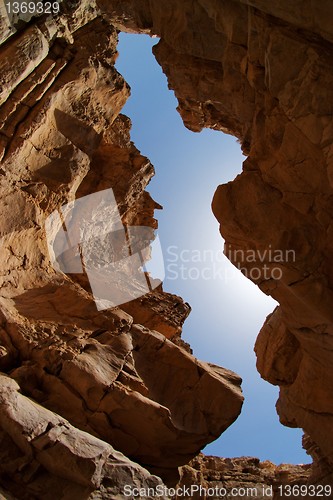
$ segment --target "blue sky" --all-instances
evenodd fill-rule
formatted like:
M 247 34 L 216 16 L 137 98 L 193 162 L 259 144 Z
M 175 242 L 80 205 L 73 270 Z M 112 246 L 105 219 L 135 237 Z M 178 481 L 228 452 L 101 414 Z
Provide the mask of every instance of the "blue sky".
M 164 290 L 180 295 L 191 305 L 192 311 L 184 326 L 182 338 L 190 343 L 196 357 L 233 370 L 243 378 L 242 386 L 245 398 L 242 414 L 232 426 L 216 441 L 205 448 L 204 453 L 227 457 L 254 456 L 277 463 L 304 463 L 311 462 L 301 447 L 301 430 L 286 428 L 279 423 L 275 408 L 279 389 L 262 380 L 256 370 L 253 348 L 256 337 L 266 317 L 274 308 L 276 304 L 271 298 L 267 297 L 229 263 L 222 254 L 223 244 L 218 225 L 211 211 L 211 201 L 216 187 L 231 180 L 240 173 L 244 157 L 235 139 L 219 132 L 206 130 L 198 134 L 186 130 L 176 110 L 177 102 L 172 91 L 168 90 L 166 80 L 150 49 L 159 40 L 143 35 L 120 34 L 119 54 L 117 69 L 131 86 L 132 96 L 122 111 L 132 119 L 132 139 L 136 146 L 155 165 L 156 175 L 148 187 L 153 198 L 165 208 L 154 213 L 159 221 L 159 236 L 163 251 L 166 269 Z

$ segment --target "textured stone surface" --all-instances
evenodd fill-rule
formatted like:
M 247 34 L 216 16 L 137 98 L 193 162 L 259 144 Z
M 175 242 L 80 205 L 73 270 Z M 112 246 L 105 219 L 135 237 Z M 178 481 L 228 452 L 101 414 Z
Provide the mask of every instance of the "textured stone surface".
M 110 445 L 99 439 L 70 425 L 69 422 L 41 406 L 19 393 L 19 387 L 13 379 L 0 374 L 0 403 L 1 479 L 5 487 L 9 488 L 19 499 L 42 498 L 48 499 L 61 498 L 103 498 L 122 499 L 125 485 L 133 484 L 135 480 L 143 488 L 155 488 L 162 483 L 160 479 L 151 475 L 148 471 L 129 460 Z M 4 498 L 10 498 L 5 494 Z
M 311 465 L 294 465 L 282 464 L 277 466 L 268 461 L 260 462 L 259 459 L 250 457 L 226 458 L 207 456 L 200 454 L 187 465 L 182 467 L 179 487 L 189 488 L 193 485 L 200 485 L 203 489 L 182 498 L 195 499 L 204 498 L 204 489 L 209 494 L 209 498 L 216 500 L 223 498 L 235 498 L 239 500 L 243 498 L 256 498 L 260 500 L 275 500 L 281 498 L 278 487 L 286 485 L 295 486 L 306 485 L 308 481 Z
M 60 16 L 35 18 L 28 24 L 16 22 L 12 30 L 1 8 L 0 90 L 1 222 L 1 330 L 0 369 L 18 382 L 25 396 L 55 413 L 55 419 L 65 418 L 76 428 L 109 443 L 170 481 L 176 482 L 177 466 L 185 463 L 236 419 L 242 403 L 237 376 L 226 370 L 195 360 L 180 339 L 181 326 L 190 309 L 182 300 L 156 289 L 152 295 L 106 312 L 97 312 L 85 275 L 61 275 L 51 268 L 45 241 L 44 221 L 51 212 L 76 197 L 113 187 L 124 224 L 157 227 L 153 211 L 159 207 L 145 191 L 154 169 L 129 141 L 129 121 L 119 113 L 129 94 L 129 88 L 115 69 L 117 29 L 158 35 L 161 39 L 154 52 L 179 100 L 179 111 L 187 127 L 195 132 L 207 127 L 236 135 L 247 157 L 241 174 L 232 182 L 217 188 L 212 205 L 228 247 L 227 256 L 248 275 L 259 266 L 259 274 L 252 280 L 281 304 L 264 324 L 256 344 L 259 371 L 266 380 L 281 387 L 277 407 L 282 423 L 305 429 L 304 446 L 316 461 L 309 482 L 332 482 L 333 455 L 332 354 L 332 189 L 333 7 L 330 1 L 265 2 L 261 0 L 168 0 L 99 0 L 63 2 Z M 61 474 L 48 454 L 48 482 Z M 34 476 L 22 469 L 14 480 L 29 485 Z M 5 441 L 2 450 L 12 449 L 4 422 L 2 426 Z M 29 448 L 19 431 L 14 433 L 29 457 Z M 282 260 L 271 259 L 268 249 L 282 252 Z M 15 494 L 13 482 L 3 486 Z M 243 258 L 253 251 L 257 259 Z M 277 280 L 276 269 L 283 274 Z
M 266 2 L 259 0 L 247 0 L 219 2 L 211 0 L 161 2 L 152 0 L 112 2 L 99 0 L 99 5 L 111 14 L 122 29 L 155 33 L 162 38 L 154 51 L 179 102 L 178 109 L 187 127 L 194 131 L 207 127 L 233 134 L 238 138 L 247 157 L 243 165 L 243 172 L 232 182 L 218 187 L 213 200 L 213 211 L 221 225 L 221 234 L 226 239 L 227 255 L 248 276 L 264 291 L 281 304 L 266 321 L 256 344 L 259 371 L 266 380 L 281 387 L 277 408 L 283 424 L 303 428 L 315 443 L 314 447 L 327 462 L 322 472 L 317 472 L 317 481 L 332 481 L 327 471 L 332 468 L 333 443 L 330 430 L 332 426 L 332 324 L 332 135 L 332 31 L 333 7 L 331 2 Z M 269 250 L 282 252 L 279 263 L 270 257 Z M 256 255 L 256 259 L 246 259 L 246 253 L 250 250 Z
M 7 310 L 6 318 L 1 337 L 6 351 L 1 361 L 26 395 L 69 420 L 74 425 L 108 442 L 128 456 L 170 481 L 177 478 L 177 466 L 187 462 L 209 441 L 213 440 L 232 423 L 239 413 L 242 399 L 239 387 L 240 379 L 232 372 L 198 361 L 184 349 L 167 340 L 163 334 L 133 323 L 133 318 L 120 309 L 98 313 L 90 296 L 66 281 L 27 292 L 15 300 L 21 315 L 27 314 L 24 324 L 10 317 L 11 311 Z M 32 304 L 39 309 L 35 317 L 31 315 Z
M 197 360 L 180 337 L 182 326 L 191 308 L 179 297 L 163 292 L 161 284 L 153 292 L 122 306 L 98 312 L 86 274 L 64 274 L 52 267 L 47 246 L 45 224 L 47 217 L 66 203 L 112 187 L 123 225 L 147 227 L 144 244 L 152 242 L 157 224 L 154 211 L 161 208 L 145 190 L 154 172 L 153 166 L 130 142 L 130 120 L 119 113 L 129 95 L 129 87 L 115 69 L 117 32 L 110 18 L 101 15 L 96 5 L 86 2 L 70 2 L 62 5 L 61 16 L 35 18 L 28 24 L 16 23 L 9 38 L 5 25 L 0 25 L 4 42 L 0 50 L 0 142 L 1 146 L 0 211 L 1 260 L 0 265 L 0 369 L 4 374 L 0 380 L 1 407 L 0 427 L 1 441 L 0 480 L 5 490 L 20 498 L 123 498 L 122 491 L 125 482 L 142 487 L 160 484 L 153 474 L 157 474 L 170 483 L 178 482 L 178 467 L 188 462 L 208 443 L 217 438 L 239 415 L 242 403 L 239 377 L 232 372 Z

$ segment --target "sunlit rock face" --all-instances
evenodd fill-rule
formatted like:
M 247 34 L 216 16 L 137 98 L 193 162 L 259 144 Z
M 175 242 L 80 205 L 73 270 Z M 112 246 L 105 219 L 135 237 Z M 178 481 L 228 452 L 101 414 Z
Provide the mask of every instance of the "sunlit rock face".
M 79 272 L 65 273 L 51 265 L 44 225 L 49 216 L 73 200 L 112 188 L 123 225 L 151 228 L 151 238 L 157 225 L 153 210 L 161 207 L 144 191 L 155 170 L 129 140 L 130 120 L 120 114 L 130 89 L 115 69 L 117 30 L 157 34 L 161 39 L 154 52 L 178 98 L 180 113 L 186 126 L 195 132 L 207 127 L 236 135 L 247 157 L 241 174 L 234 181 L 217 189 L 212 208 L 221 225 L 228 258 L 263 290 L 281 303 L 264 324 L 256 344 L 259 371 L 266 380 L 282 387 L 277 407 L 282 423 L 305 429 L 304 446 L 316 461 L 309 482 L 332 482 L 332 278 L 332 173 L 331 165 L 333 81 L 332 68 L 333 14 L 331 2 L 267 2 L 263 0 L 169 0 L 103 0 L 62 2 L 60 15 L 32 18 L 28 25 L 16 18 L 11 24 L 1 0 L 0 49 L 1 263 L 1 289 L 0 408 L 1 450 L 0 471 L 3 488 L 19 498 L 46 498 L 51 490 L 60 498 L 121 498 L 124 481 L 143 486 L 160 484 L 150 473 L 155 473 L 171 484 L 178 480 L 178 466 L 185 464 L 235 420 L 241 409 L 240 379 L 230 371 L 196 360 L 180 338 L 181 327 L 190 310 L 181 298 L 164 293 L 158 284 L 150 294 L 108 310 L 97 310 L 87 275 Z M 193 463 L 188 475 L 207 482 L 204 470 L 221 471 L 231 464 L 212 460 L 214 465 Z M 258 463 L 244 460 L 244 474 L 253 473 L 254 480 L 263 485 L 271 476 L 260 477 Z M 290 481 L 305 483 L 310 472 L 290 469 Z M 241 482 L 242 462 L 231 463 Z M 90 236 L 100 236 L 93 227 Z
M 305 429 L 307 436 L 305 447 L 320 462 L 311 481 L 332 482 L 333 452 L 332 426 L 333 422 L 333 356 L 332 189 L 332 142 L 333 136 L 332 113 L 333 91 L 333 5 L 330 1 L 315 2 L 268 2 L 261 0 L 230 0 L 219 2 L 215 0 L 179 1 L 119 1 L 99 0 L 99 5 L 113 16 L 120 28 L 129 31 L 150 32 L 162 37 L 154 52 L 179 100 L 179 111 L 187 127 L 195 132 L 207 127 L 233 134 L 237 137 L 247 158 L 243 165 L 243 172 L 232 182 L 218 187 L 213 202 L 213 211 L 221 226 L 221 233 L 226 241 L 227 256 L 266 293 L 275 298 L 281 304 L 268 318 L 260 333 L 255 347 L 259 371 L 266 380 L 281 387 L 277 408 L 282 424 Z M 257 257 L 249 259 L 249 251 Z
M 312 465 L 292 465 L 282 464 L 277 466 L 269 461 L 262 462 L 257 458 L 250 457 L 230 458 L 222 458 L 200 454 L 187 465 L 181 468 L 181 475 L 179 486 L 188 489 L 188 494 L 183 496 L 187 500 L 194 499 L 198 500 L 203 497 L 203 491 L 209 492 L 209 496 L 216 499 L 231 497 L 240 500 L 244 498 L 257 498 L 261 500 L 268 500 L 282 498 L 287 498 L 280 495 L 288 485 L 296 485 L 305 491 Z M 190 489 L 192 485 L 200 485 L 202 489 L 196 489 L 192 487 L 192 494 Z
M 189 462 L 205 445 L 218 437 L 239 415 L 242 403 L 239 377 L 229 370 L 198 361 L 180 337 L 182 326 L 191 309 L 180 297 L 163 292 L 161 284 L 155 282 L 151 292 L 131 302 L 97 310 L 91 285 L 83 268 L 82 254 L 94 261 L 97 240 L 116 216 L 120 218 L 121 228 L 144 227 L 146 236 L 142 244 L 151 243 L 157 224 L 153 211 L 161 207 L 144 191 L 154 173 L 153 165 L 130 142 L 130 120 L 119 113 L 129 95 L 129 87 L 115 69 L 117 32 L 112 16 L 105 14 L 92 2 L 63 2 L 59 16 L 34 17 L 27 25 L 18 19 L 11 25 L 1 2 L 0 95 L 1 213 L 0 310 L 1 318 L 0 341 L 0 482 L 7 498 L 67 498 L 124 498 L 124 484 L 155 488 L 162 480 L 175 484 L 179 478 L 178 467 Z M 111 189 L 117 204 L 117 215 L 112 209 L 102 221 L 87 201 L 79 218 L 90 217 L 90 225 L 81 225 L 71 246 L 72 231 L 55 245 L 64 249 L 62 267 L 53 262 L 57 252 L 50 253 L 49 233 L 58 220 L 60 234 L 66 235 L 67 217 L 74 200 L 91 199 L 90 195 Z M 108 253 L 111 243 L 101 244 L 101 261 L 107 266 Z M 91 244 L 72 249 L 88 235 Z M 107 284 L 117 290 L 125 284 L 115 280 Z

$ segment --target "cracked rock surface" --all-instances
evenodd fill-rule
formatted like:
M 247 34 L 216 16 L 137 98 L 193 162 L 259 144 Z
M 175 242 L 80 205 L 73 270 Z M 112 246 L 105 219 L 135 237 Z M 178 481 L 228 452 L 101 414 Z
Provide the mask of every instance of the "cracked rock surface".
M 178 467 L 190 461 L 205 445 L 218 437 L 239 415 L 243 400 L 239 377 L 229 370 L 198 361 L 180 337 L 183 323 L 191 308 L 179 297 L 164 292 L 160 284 L 140 298 L 116 307 L 98 311 L 86 273 L 66 273 L 54 266 L 48 248 L 45 221 L 65 204 L 112 188 L 123 226 L 145 226 L 145 244 L 152 242 L 157 224 L 153 211 L 160 208 L 145 189 L 155 171 L 149 160 L 141 155 L 130 140 L 130 120 L 120 113 L 129 95 L 129 87 L 115 68 L 118 30 L 111 18 L 93 2 L 63 2 L 59 16 L 41 16 L 9 23 L 1 1 L 0 96 L 1 221 L 0 300 L 0 434 L 1 443 L 0 480 L 6 498 L 90 498 L 123 499 L 125 485 L 154 488 L 162 483 L 175 484 L 179 478 Z M 91 240 L 96 240 L 108 256 L 96 224 L 89 228 Z M 111 282 L 114 288 L 121 289 L 123 282 Z
M 123 224 L 148 227 L 147 240 L 152 240 L 157 224 L 153 211 L 161 207 L 144 191 L 155 170 L 129 140 L 130 120 L 120 113 L 130 89 L 115 69 L 118 30 L 158 35 L 160 40 L 154 51 L 176 95 L 184 124 L 195 132 L 207 127 L 236 135 L 246 156 L 242 173 L 232 182 L 218 187 L 212 205 L 229 250 L 228 257 L 248 275 L 258 264 L 267 271 L 252 280 L 281 304 L 267 319 L 256 341 L 257 367 L 264 379 L 281 387 L 277 408 L 282 423 L 305 430 L 304 447 L 315 460 L 311 471 L 289 469 L 291 482 L 333 483 L 332 327 L 332 195 L 333 9 L 330 0 L 300 2 L 251 0 L 139 0 L 62 1 L 60 15 L 35 17 L 10 23 L 1 0 L 0 35 L 0 197 L 1 221 L 0 297 L 1 443 L 0 479 L 7 498 L 47 498 L 47 492 L 55 488 L 61 498 L 121 498 L 121 485 L 128 480 L 137 485 L 158 484 L 155 473 L 170 485 L 179 481 L 178 467 L 188 463 L 208 443 L 220 435 L 239 415 L 242 403 L 239 377 L 228 370 L 196 360 L 180 337 L 182 325 L 190 310 L 181 298 L 163 292 L 161 286 L 138 300 L 104 311 L 97 311 L 86 274 L 62 274 L 51 265 L 45 234 L 45 219 L 65 203 L 112 187 Z M 199 471 L 231 468 L 240 482 L 242 462 L 214 461 L 210 463 L 190 465 L 189 476 L 208 481 Z M 257 473 L 261 466 L 251 460 L 243 472 L 262 485 L 270 475 Z M 238 257 L 250 251 L 265 258 L 255 261 Z M 285 256 L 278 262 L 271 259 L 268 248 Z M 277 280 L 276 267 L 283 274 Z
M 153 51 L 178 99 L 178 110 L 186 126 L 195 132 L 207 127 L 237 136 L 246 157 L 242 172 L 235 180 L 217 188 L 212 205 L 213 211 L 220 224 L 220 231 L 226 242 L 227 256 L 266 293 L 278 301 L 280 305 L 267 319 L 256 341 L 257 367 L 263 378 L 281 388 L 277 408 L 281 422 L 287 426 L 303 428 L 306 434 L 304 445 L 316 462 L 310 482 L 332 483 L 333 455 L 332 423 L 333 346 L 332 203 L 332 110 L 333 4 L 327 0 L 313 4 L 310 0 L 301 2 L 250 0 L 192 0 L 161 2 L 157 0 L 127 1 L 99 0 L 99 5 L 115 19 L 116 25 L 123 30 L 157 34 L 161 39 Z M 269 249 L 280 253 L 280 261 L 270 257 Z M 257 259 L 245 259 L 248 251 L 256 255 Z
M 13 379 L 5 375 L 0 375 L 0 413 L 1 467 L 3 475 L 3 484 L 20 498 L 44 498 L 48 499 L 61 498 L 123 498 L 123 491 L 126 484 L 131 484 L 134 478 L 146 488 L 155 488 L 162 483 L 160 479 L 150 475 L 148 471 L 134 463 L 107 443 L 90 434 L 73 427 L 69 422 L 52 412 L 42 407 L 30 399 L 20 394 L 20 387 Z M 27 482 L 30 486 L 24 491 Z

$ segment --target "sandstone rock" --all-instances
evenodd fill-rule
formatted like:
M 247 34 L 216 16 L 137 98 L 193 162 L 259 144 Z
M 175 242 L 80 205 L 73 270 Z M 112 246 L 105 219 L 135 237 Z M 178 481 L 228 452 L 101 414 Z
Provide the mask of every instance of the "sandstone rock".
M 191 309 L 189 304 L 183 302 L 181 298 L 172 294 L 162 293 L 156 289 L 148 296 L 144 296 L 136 300 L 123 305 L 122 308 L 133 317 L 135 322 L 144 325 L 150 329 L 158 331 L 176 343 L 180 339 L 180 335 L 182 330 L 182 325 L 190 313 Z
M 3 412 L 1 421 L 4 457 L 8 448 L 13 447 L 13 458 L 3 460 L 3 475 L 11 470 L 8 482 L 3 480 L 4 488 L 21 497 L 27 484 L 27 496 L 47 497 L 47 489 L 59 498 L 122 498 L 121 490 L 126 480 L 137 485 L 161 484 L 112 449 L 111 445 L 172 484 L 178 481 L 178 467 L 194 457 L 204 445 L 213 440 L 237 418 L 242 404 L 239 376 L 197 360 L 180 337 L 182 325 L 191 308 L 179 297 L 163 292 L 162 286 L 134 301 L 108 310 L 97 310 L 90 283 L 80 266 L 67 276 L 53 266 L 46 242 L 45 223 L 48 216 L 72 200 L 112 188 L 123 225 L 147 228 L 139 246 L 133 231 L 131 242 L 135 252 L 150 245 L 157 227 L 154 211 L 160 207 L 145 190 L 155 169 L 130 141 L 130 120 L 119 113 L 129 95 L 129 87 L 115 69 L 117 30 L 107 14 L 101 16 L 97 5 L 81 2 L 61 5 L 61 16 L 33 19 L 29 25 L 17 24 L 18 33 L 8 39 L 2 50 L 1 94 L 4 104 L 0 108 L 2 143 L 1 209 L 3 216 L 0 228 L 2 240 L 0 366 L 10 377 L 0 379 L 4 406 L 12 400 L 21 402 L 15 414 Z M 97 244 L 104 248 L 97 229 L 84 228 L 95 242 L 84 255 L 89 259 Z M 24 460 L 28 473 L 20 468 L 14 473 L 16 460 Z
M 61 498 L 121 498 L 120 485 L 127 474 L 142 484 L 158 484 L 143 469 L 121 458 L 119 478 L 104 455 L 112 456 L 111 444 L 175 484 L 178 469 L 235 420 L 241 408 L 240 379 L 229 371 L 196 360 L 180 342 L 180 329 L 189 309 L 179 298 L 163 292 L 161 288 L 135 302 L 107 311 L 96 311 L 87 277 L 77 273 L 66 277 L 52 267 L 47 249 L 44 227 L 46 217 L 66 203 L 100 189 L 114 188 L 123 224 L 147 226 L 147 241 L 151 241 L 157 225 L 153 210 L 161 207 L 144 191 L 154 171 L 152 165 L 129 141 L 129 120 L 120 114 L 130 89 L 115 69 L 117 29 L 162 37 L 154 52 L 176 94 L 184 124 L 195 132 L 207 127 L 236 135 L 247 157 L 241 174 L 232 182 L 217 189 L 212 205 L 227 245 L 229 259 L 281 304 L 266 321 L 256 344 L 259 371 L 269 382 L 282 386 L 277 408 L 283 424 L 302 427 L 309 436 L 304 444 L 316 461 L 311 482 L 332 482 L 332 315 L 332 110 L 332 4 L 324 0 L 318 5 L 308 1 L 270 3 L 259 0 L 196 1 L 122 0 L 62 2 L 60 16 L 33 18 L 27 25 L 19 15 L 13 27 L 1 8 L 0 29 L 0 87 L 1 225 L 0 368 L 10 376 L 1 378 L 1 480 L 3 488 L 19 498 L 48 498 L 47 490 Z M 253 458 L 223 463 L 236 470 L 235 480 L 263 484 L 275 466 L 261 465 Z M 188 470 L 199 482 L 206 481 L 200 467 Z M 266 249 L 283 252 L 284 258 L 276 263 Z M 307 480 L 299 468 L 287 481 Z M 212 459 L 212 477 L 220 477 L 218 461 Z M 265 257 L 254 260 L 239 257 L 249 251 Z M 257 277 L 250 273 L 259 266 Z M 17 379 L 24 395 L 18 393 Z
M 15 299 L 16 306 L 21 313 L 26 315 L 25 324 L 16 323 L 20 318 L 10 319 L 11 310 L 7 310 L 7 331 L 24 359 L 17 368 L 11 365 L 11 375 L 20 385 L 25 394 L 37 400 L 41 405 L 65 417 L 74 425 L 104 440 L 170 482 L 178 479 L 177 467 L 191 459 L 207 443 L 219 436 L 238 416 L 242 403 L 239 377 L 227 370 L 198 361 L 184 349 L 167 340 L 165 336 L 142 326 L 132 324 L 132 317 L 119 309 L 98 313 L 87 293 L 63 280 L 62 287 L 44 288 L 39 292 L 35 290 Z M 38 306 L 39 312 L 32 316 L 29 312 L 32 303 Z M 69 310 L 76 316 L 76 326 L 73 330 L 73 319 L 69 315 Z
M 311 466 L 307 465 L 294 466 L 285 464 L 277 466 L 268 461 L 260 462 L 260 460 L 252 457 L 224 458 L 200 454 L 187 465 L 182 467 L 180 480 L 177 486 L 181 488 L 186 492 L 186 488 L 191 488 L 191 485 L 200 485 L 202 489 L 197 492 L 194 488 L 192 496 L 183 496 L 183 498 L 202 498 L 205 494 L 215 500 L 232 497 L 237 499 L 254 497 L 263 500 L 268 500 L 281 498 L 278 487 L 282 485 L 306 485 L 309 477 Z
M 103 498 L 108 499 L 123 498 L 125 485 L 138 486 L 144 488 L 154 488 L 161 483 L 160 479 L 151 475 L 143 468 L 129 460 L 123 455 L 101 440 L 77 429 L 62 418 L 25 397 L 19 393 L 19 387 L 11 378 L 0 374 L 0 403 L 1 475 L 4 482 L 20 498 Z
M 332 185 L 331 164 L 333 132 L 330 119 L 332 98 L 332 4 L 324 1 L 318 7 L 308 2 L 280 2 L 273 4 L 257 0 L 242 0 L 219 3 L 212 0 L 172 2 L 162 6 L 159 1 L 111 2 L 99 0 L 100 7 L 107 10 L 122 30 L 154 33 L 162 38 L 154 51 L 179 102 L 178 109 L 187 127 L 194 131 L 207 127 L 233 134 L 238 138 L 247 157 L 241 174 L 233 181 L 218 188 L 213 201 L 213 210 L 221 225 L 221 233 L 230 251 L 226 255 L 266 293 L 275 298 L 281 305 L 267 321 L 256 344 L 259 370 L 264 378 L 282 387 L 277 407 L 281 421 L 287 425 L 303 427 L 332 467 L 332 442 L 329 429 L 332 424 L 331 371 L 332 305 L 332 246 L 331 241 Z M 269 249 L 282 252 L 284 258 L 277 262 L 270 258 L 258 258 Z M 241 258 L 250 250 L 258 256 L 253 260 Z M 295 257 L 288 258 L 290 250 Z

